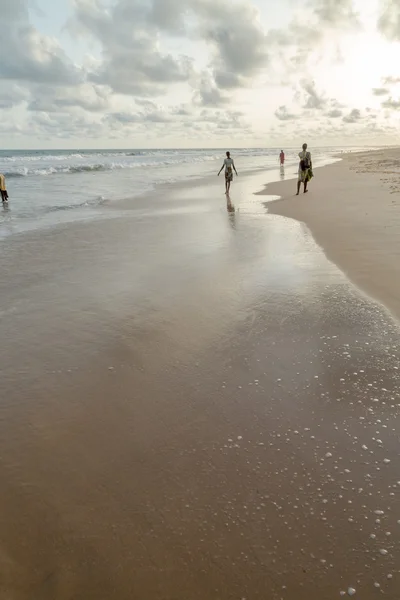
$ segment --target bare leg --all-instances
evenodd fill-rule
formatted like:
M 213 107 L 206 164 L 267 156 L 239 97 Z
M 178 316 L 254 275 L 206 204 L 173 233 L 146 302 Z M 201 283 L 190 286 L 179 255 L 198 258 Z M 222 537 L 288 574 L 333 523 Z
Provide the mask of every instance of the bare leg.
M 301 181 L 298 181 L 297 186 L 297 194 L 295 195 L 299 195 L 300 191 Z
M 305 181 L 304 184 L 304 193 L 307 193 L 308 192 L 307 187 L 307 181 Z
M 229 181 L 228 180 L 227 187 L 227 194 L 229 194 L 231 182 Z

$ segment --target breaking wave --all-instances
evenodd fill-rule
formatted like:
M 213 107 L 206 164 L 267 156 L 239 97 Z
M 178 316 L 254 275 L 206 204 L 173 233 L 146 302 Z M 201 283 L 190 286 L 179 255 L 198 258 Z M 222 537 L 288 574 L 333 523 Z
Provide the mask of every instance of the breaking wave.
M 5 170 L 4 175 L 8 178 L 35 176 L 46 176 L 66 174 L 75 174 L 97 172 L 103 172 L 126 169 L 138 169 L 164 167 L 166 166 L 210 161 L 215 160 L 218 156 L 210 155 L 211 156 L 169 158 L 162 160 L 153 160 L 129 162 L 108 162 L 91 164 L 54 165 L 46 167 L 39 167 L 33 168 L 29 166 L 19 166 L 12 169 Z

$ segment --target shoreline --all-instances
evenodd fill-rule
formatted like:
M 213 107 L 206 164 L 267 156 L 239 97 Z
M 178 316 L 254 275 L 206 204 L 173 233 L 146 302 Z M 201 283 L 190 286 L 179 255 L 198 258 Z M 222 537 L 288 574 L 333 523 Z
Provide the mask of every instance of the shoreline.
M 159 201 L 160 194 L 166 194 L 170 196 L 175 191 L 195 189 L 207 185 L 213 185 L 217 180 L 216 173 L 201 173 L 189 178 L 178 179 L 168 182 L 154 183 L 153 187 L 136 193 L 134 195 L 128 194 L 112 199 L 104 197 L 103 190 L 99 188 L 93 198 L 89 198 L 80 205 L 69 204 L 65 206 L 55 206 L 47 210 L 41 206 L 38 215 L 29 217 L 20 217 L 24 212 L 24 207 L 19 205 L 19 199 L 12 196 L 10 202 L 0 215 L 0 243 L 3 243 L 17 235 L 28 235 L 37 232 L 49 231 L 54 228 L 72 227 L 76 224 L 88 224 L 105 220 L 110 216 L 115 217 L 117 212 L 123 217 L 126 210 L 132 211 L 143 208 L 149 209 L 151 201 Z M 278 181 L 281 176 L 278 164 L 272 166 L 268 163 L 263 167 L 247 166 L 248 157 L 244 157 L 244 171 L 239 170 L 239 181 L 263 175 L 265 181 Z M 331 158 L 318 158 L 319 162 L 326 164 L 335 159 Z M 287 168 L 295 171 L 296 167 L 294 163 Z M 266 155 L 267 162 L 271 158 L 267 153 Z M 223 186 L 222 177 L 218 181 Z M 68 177 L 76 177 L 76 175 L 68 175 Z M 215 167 L 219 166 L 218 162 Z
M 295 196 L 293 182 L 279 182 L 267 185 L 257 196 L 273 195 L 280 198 L 264 203 L 269 213 L 292 219 L 305 224 L 328 258 L 342 270 L 356 286 L 385 306 L 396 318 L 400 318 L 400 275 L 399 258 L 400 250 L 400 148 L 370 152 L 350 153 L 344 156 L 341 162 L 315 169 L 315 178 L 311 181 L 307 195 Z

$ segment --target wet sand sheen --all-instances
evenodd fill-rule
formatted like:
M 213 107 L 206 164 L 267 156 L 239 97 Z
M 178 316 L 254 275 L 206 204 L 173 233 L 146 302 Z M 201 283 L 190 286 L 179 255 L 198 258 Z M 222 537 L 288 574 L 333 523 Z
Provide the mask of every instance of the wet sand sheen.
M 2 348 L 2 402 L 0 406 L 0 527 L 0 595 L 14 599 L 161 599 L 248 598 L 298 600 L 338 598 L 341 591 L 356 588 L 356 597 L 369 600 L 382 590 L 389 599 L 399 598 L 398 429 L 399 400 L 398 373 L 399 329 L 384 310 L 359 294 L 325 258 L 301 225 L 262 213 L 251 194 L 256 182 L 251 178 L 235 188 L 232 197 L 240 211 L 233 217 L 215 207 L 220 189 L 208 186 L 195 192 L 203 208 L 193 211 L 193 191 L 170 192 L 187 210 L 157 219 L 126 219 L 59 230 L 45 237 L 27 236 L 16 241 L 0 259 L 5 275 L 1 291 L 7 311 L 0 321 Z M 10 268 L 12 255 L 26 271 L 16 277 Z

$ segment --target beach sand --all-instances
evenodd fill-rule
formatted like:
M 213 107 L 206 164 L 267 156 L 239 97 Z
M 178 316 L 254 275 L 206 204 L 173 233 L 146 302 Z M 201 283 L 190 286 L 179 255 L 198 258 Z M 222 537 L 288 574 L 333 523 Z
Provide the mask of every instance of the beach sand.
M 222 181 L 194 186 L 164 186 L 151 195 L 110 210 L 110 220 L 62 227 L 8 239 L 0 256 L 1 401 L 0 406 L 0 597 L 9 600 L 201 600 L 210 599 L 327 600 L 355 587 L 356 597 L 369 600 L 381 592 L 390 600 L 400 598 L 398 419 L 400 406 L 398 353 L 400 329 L 385 308 L 359 292 L 325 256 L 301 222 L 266 213 L 264 199 L 252 193 L 263 185 L 263 174 L 235 180 L 232 195 L 235 213 L 227 213 Z M 342 164 L 319 171 L 305 202 L 317 202 L 320 174 L 346 172 Z M 353 194 L 350 182 L 363 176 L 349 173 L 347 194 Z M 291 200 L 274 203 L 274 210 L 282 210 Z
M 342 161 L 315 171 L 315 177 L 310 184 L 309 193 L 295 197 L 295 182 L 287 181 L 269 185 L 263 193 L 278 195 L 282 199 L 267 207 L 269 212 L 293 218 L 306 224 L 327 255 L 360 287 L 387 306 L 396 316 L 400 316 L 400 148 L 390 148 L 371 152 L 346 154 Z

